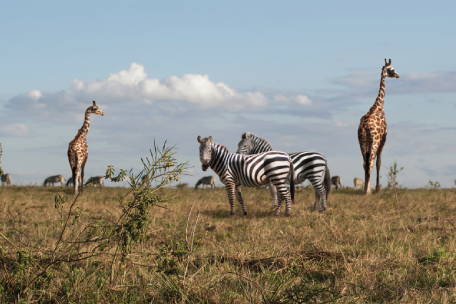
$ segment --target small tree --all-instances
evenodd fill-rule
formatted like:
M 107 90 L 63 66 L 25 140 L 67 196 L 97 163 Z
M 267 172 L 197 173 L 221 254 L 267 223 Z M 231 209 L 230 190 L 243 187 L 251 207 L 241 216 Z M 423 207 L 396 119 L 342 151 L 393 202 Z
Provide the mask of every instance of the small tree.
M 148 235 L 147 231 L 150 222 L 149 207 L 165 207 L 160 205 L 168 201 L 169 197 L 165 190 L 165 186 L 179 180 L 179 176 L 186 173 L 187 163 L 178 163 L 175 157 L 174 147 L 166 147 L 166 141 L 161 149 L 154 143 L 154 149 L 150 150 L 151 158 L 141 159 L 144 169 L 136 176 L 122 168 L 116 176 L 114 167 L 109 165 L 104 178 L 109 179 L 113 182 L 122 182 L 130 174 L 129 179 L 130 191 L 125 195 L 119 195 L 119 202 L 122 208 L 121 214 L 115 219 L 96 218 L 83 225 L 78 224 L 83 212 L 82 208 L 76 206 L 80 193 L 76 197 L 65 215 L 63 210 L 68 198 L 63 188 L 55 197 L 55 208 L 60 212 L 62 229 L 54 248 L 41 257 L 44 264 L 27 266 L 30 271 L 17 278 L 18 286 L 7 286 L 7 292 L 15 298 L 19 292 L 23 296 L 29 289 L 38 288 L 41 281 L 46 280 L 53 281 L 50 275 L 61 264 L 69 264 L 107 254 L 112 255 L 111 270 L 111 283 L 115 277 L 117 265 L 120 263 L 124 264 L 136 245 L 145 241 Z
M 398 199 L 397 190 L 401 188 L 398 182 L 397 181 L 397 177 L 398 173 L 404 169 L 402 166 L 399 170 L 398 168 L 396 160 L 395 160 L 393 165 L 389 167 L 389 170 L 387 176 L 387 181 L 388 179 L 387 185 L 387 189 L 394 192 L 395 197 L 396 199 L 396 203 L 398 203 Z

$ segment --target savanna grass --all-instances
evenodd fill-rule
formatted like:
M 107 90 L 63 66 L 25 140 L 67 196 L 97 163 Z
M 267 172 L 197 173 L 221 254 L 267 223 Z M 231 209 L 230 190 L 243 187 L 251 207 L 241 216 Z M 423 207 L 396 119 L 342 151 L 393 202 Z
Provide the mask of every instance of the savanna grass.
M 388 190 L 368 196 L 348 188 L 333 192 L 329 198 L 327 211 L 323 213 L 312 211 L 314 196 L 312 189 L 298 190 L 290 218 L 285 218 L 283 209 L 279 217 L 273 217 L 268 189 L 242 188 L 248 213 L 245 217 L 237 204 L 236 215 L 231 217 L 225 188 L 210 189 L 168 188 L 164 191 L 172 197 L 164 208 L 150 207 L 150 221 L 145 241 L 123 256 L 118 256 L 114 247 L 101 251 L 95 256 L 78 261 L 67 262 L 63 260 L 43 272 L 58 240 L 73 197 L 69 189 L 65 190 L 69 198 L 67 203 L 56 209 L 54 198 L 60 187 L 21 187 L 14 186 L 0 188 L 1 243 L 0 288 L 2 302 L 77 303 L 372 303 L 456 303 L 456 245 L 455 241 L 456 209 L 456 191 L 452 189 L 432 189 L 398 190 L 397 194 Z M 122 212 L 118 197 L 127 194 L 128 188 L 86 188 L 75 205 L 80 214 L 72 229 L 76 230 L 101 221 L 116 221 Z M 83 242 L 69 249 L 65 256 L 91 249 L 92 243 Z M 44 273 L 24 293 L 23 291 L 39 273 Z

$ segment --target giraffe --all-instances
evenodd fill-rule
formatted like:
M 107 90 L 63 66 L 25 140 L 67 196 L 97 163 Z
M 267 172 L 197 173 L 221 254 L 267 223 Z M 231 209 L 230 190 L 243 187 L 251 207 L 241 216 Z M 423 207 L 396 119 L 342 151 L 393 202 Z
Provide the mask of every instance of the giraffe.
M 104 114 L 97 106 L 95 101 L 93 101 L 93 106 L 88 107 L 85 113 L 85 119 L 82 127 L 79 129 L 77 134 L 73 140 L 69 143 L 68 152 L 67 151 L 70 166 L 72 171 L 73 187 L 73 193 L 76 194 L 78 193 L 78 183 L 80 180 L 84 180 L 84 168 L 87 161 L 88 155 L 88 147 L 86 138 L 90 125 L 90 114 L 98 114 L 104 116 Z M 83 192 L 83 185 L 81 182 L 80 187 L 81 195 Z
M 379 92 L 374 104 L 366 114 L 361 118 L 358 130 L 358 138 L 363 159 L 363 166 L 365 173 L 365 177 L 364 194 L 371 194 L 371 175 L 374 164 L 375 158 L 377 158 L 376 166 L 377 168 L 377 176 L 376 191 L 378 192 L 380 188 L 379 183 L 379 175 L 381 163 L 381 155 L 387 136 L 387 124 L 384 111 L 383 110 L 385 91 L 385 78 L 400 78 L 399 74 L 394 69 L 391 64 L 391 58 L 388 63 L 385 58 L 385 64 L 382 68 L 382 71 Z

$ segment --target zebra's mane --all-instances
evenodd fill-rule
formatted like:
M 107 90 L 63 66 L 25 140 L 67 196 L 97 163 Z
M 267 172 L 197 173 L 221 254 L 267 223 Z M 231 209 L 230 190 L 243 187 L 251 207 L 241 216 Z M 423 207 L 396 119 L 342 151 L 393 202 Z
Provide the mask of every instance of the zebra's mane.
M 272 151 L 272 146 L 269 142 L 269 141 L 256 135 L 250 132 L 251 142 L 256 142 L 254 143 L 260 142 L 265 146 L 269 146 L 271 149 Z M 243 133 L 242 136 L 243 139 L 246 138 L 246 133 Z
M 217 147 L 219 147 L 223 150 L 228 153 L 230 153 L 226 146 L 216 143 L 212 142 L 214 143 L 211 143 Z

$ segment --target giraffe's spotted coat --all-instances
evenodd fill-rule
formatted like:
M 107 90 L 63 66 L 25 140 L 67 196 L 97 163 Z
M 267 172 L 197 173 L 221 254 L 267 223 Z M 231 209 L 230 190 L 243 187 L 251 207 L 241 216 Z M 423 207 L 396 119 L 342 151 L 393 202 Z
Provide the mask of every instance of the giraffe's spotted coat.
M 76 195 L 78 191 L 78 183 L 80 176 L 82 181 L 84 178 L 84 168 L 87 161 L 88 155 L 88 146 L 86 138 L 90 125 L 90 115 L 95 114 L 104 116 L 104 113 L 100 110 L 95 101 L 93 101 L 93 106 L 88 107 L 85 113 L 85 118 L 83 126 L 79 129 L 77 134 L 73 140 L 69 143 L 68 152 L 67 151 L 69 163 L 72 171 L 72 176 L 74 182 L 73 186 L 74 192 Z M 83 186 L 81 183 L 80 188 L 82 194 L 83 191 Z
M 385 93 L 385 81 L 386 77 L 395 78 L 400 78 L 399 74 L 394 69 L 391 64 L 391 58 L 387 64 L 386 59 L 385 60 L 385 66 L 383 66 L 382 70 L 379 93 L 374 104 L 367 113 L 361 118 L 358 130 L 358 138 L 364 162 L 363 165 L 365 172 L 365 187 L 364 192 L 367 194 L 371 192 L 370 188 L 371 184 L 371 174 L 376 157 L 377 159 L 377 180 L 376 191 L 379 191 L 379 174 L 381 163 L 381 154 L 386 141 L 387 133 L 387 124 L 383 108 Z

